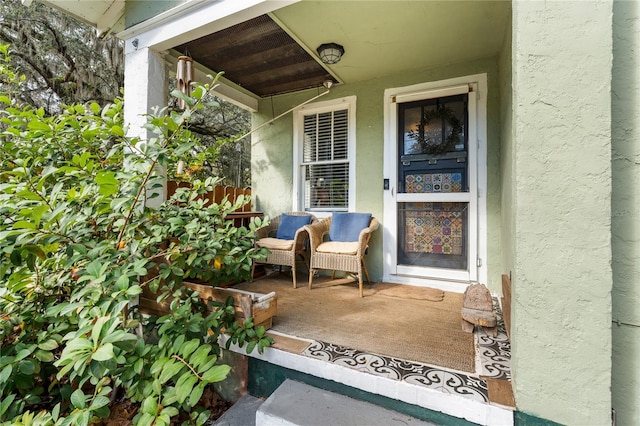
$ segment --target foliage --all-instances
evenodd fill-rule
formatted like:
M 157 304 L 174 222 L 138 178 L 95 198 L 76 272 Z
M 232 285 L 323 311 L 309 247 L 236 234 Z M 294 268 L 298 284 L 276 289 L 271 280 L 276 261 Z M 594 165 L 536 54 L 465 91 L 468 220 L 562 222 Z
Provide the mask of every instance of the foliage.
M 43 108 L 47 115 L 59 113 L 64 104 L 95 102 L 103 108 L 119 95 L 124 83 L 124 44 L 112 34 L 98 34 L 94 28 L 38 1 L 31 2 L 27 7 L 19 0 L 5 0 L 0 3 L 0 43 L 11 44 L 11 67 L 26 76 L 26 83 L 14 91 L 14 97 L 36 109 Z M 250 140 L 246 139 L 240 141 L 241 151 L 237 150 L 236 137 L 250 130 L 250 113 L 235 105 L 211 94 L 206 94 L 205 101 L 219 103 L 218 107 L 195 110 L 189 121 L 189 130 L 201 140 L 187 153 L 182 154 L 182 158 L 193 172 L 187 180 L 200 179 L 211 176 L 220 176 L 222 185 L 246 186 L 250 184 Z M 0 81 L 0 91 L 5 92 L 16 88 Z M 175 79 L 169 78 L 169 88 L 175 88 Z
M 270 346 L 272 340 L 266 336 L 264 327 L 254 327 L 253 320 L 249 318 L 242 323 L 234 322 L 232 330 L 226 344 L 228 350 L 232 344 L 237 344 L 242 348 L 246 342 L 247 344 L 247 352 L 251 353 L 257 346 L 259 353 L 262 353 L 266 347 Z
M 250 171 L 251 153 L 251 144 L 249 138 L 238 139 L 250 130 L 250 113 L 220 98 L 213 96 L 207 96 L 206 103 L 218 107 L 195 111 L 190 120 L 189 128 L 198 141 L 189 152 L 173 159 L 172 166 L 168 171 L 168 176 L 177 181 L 192 181 L 196 179 L 205 179 L 209 176 L 217 176 L 221 178 L 220 184 L 240 187 L 249 186 L 251 179 Z M 179 164 L 182 170 L 177 170 Z
M 233 277 L 248 277 L 252 260 L 265 254 L 252 245 L 262 221 L 256 220 L 247 227 L 235 228 L 225 216 L 242 205 L 243 200 L 206 207 L 197 195 L 209 189 L 215 180 L 195 181 L 192 189 L 179 191 L 155 210 L 146 205 L 158 198 L 162 179 L 154 172 L 165 168 L 173 154 L 188 152 L 195 143 L 186 128 L 193 111 L 204 108 L 203 98 L 215 85 L 217 76 L 211 84 L 199 85 L 187 101 L 189 108 L 182 112 L 159 110 L 148 116 L 148 141 L 127 138 L 122 119 L 123 105 L 119 99 L 104 107 L 95 103 L 66 106 L 58 116 L 48 116 L 44 110 L 22 105 L 12 90 L 0 92 L 0 117 L 2 152 L 0 159 L 0 366 L 0 423 L 5 424 L 87 425 L 109 415 L 109 406 L 115 399 L 125 397 L 141 404 L 133 423 L 143 425 L 167 425 L 181 413 L 192 413 L 190 421 L 202 425 L 208 414 L 196 406 L 207 385 L 224 379 L 231 368 L 218 362 L 220 333 L 234 334 L 242 328 L 248 347 L 263 350 L 270 342 L 262 328 L 253 328 L 250 319 L 242 326 L 232 320 L 233 307 L 228 304 L 209 306 L 181 283 L 187 278 L 202 277 L 213 283 Z M 170 300 L 171 312 L 163 317 L 142 317 L 130 303 L 148 286 L 162 300 Z M 0 61 L 3 81 L 16 81 L 5 61 Z M 7 46 L 0 46 L 0 53 L 7 54 Z
M 168 176 L 174 180 L 191 182 L 195 179 L 205 179 L 209 176 L 220 176 L 220 184 L 238 187 L 248 186 L 250 182 L 250 141 L 246 139 L 238 141 L 238 135 L 224 139 L 216 139 L 199 134 L 201 143 L 187 156 L 176 158 L 168 172 Z
M 24 6 L 20 0 L 4 0 L 0 5 L 0 43 L 12 45 L 11 58 L 14 69 L 27 77 L 27 84 L 16 94 L 22 102 L 30 104 L 37 108 L 42 107 L 49 114 L 57 113 L 63 103 L 87 102 L 92 101 L 104 106 L 117 96 L 124 84 L 124 65 L 123 42 L 110 35 L 98 35 L 95 29 L 37 1 L 32 2 L 29 6 Z

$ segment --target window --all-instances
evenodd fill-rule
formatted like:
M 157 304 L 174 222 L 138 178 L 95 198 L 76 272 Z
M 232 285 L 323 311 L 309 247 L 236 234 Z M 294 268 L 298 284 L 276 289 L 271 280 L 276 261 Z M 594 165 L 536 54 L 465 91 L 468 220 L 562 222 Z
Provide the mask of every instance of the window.
M 341 100 L 312 104 L 297 110 L 294 117 L 296 130 L 295 150 L 297 162 L 294 166 L 297 173 L 296 180 L 298 187 L 296 204 L 300 210 L 320 212 L 348 211 L 352 205 L 353 195 L 353 185 L 351 181 L 354 174 L 354 138 L 355 96 Z
M 398 136 L 398 193 L 417 197 L 408 202 L 398 202 L 397 261 L 399 265 L 463 270 L 467 270 L 469 259 L 467 246 L 469 221 L 468 216 L 469 204 L 466 199 L 448 200 L 449 195 L 457 196 L 469 192 L 468 175 L 468 142 L 465 136 L 468 132 L 468 93 L 429 99 L 398 104 L 398 128 L 403 129 Z

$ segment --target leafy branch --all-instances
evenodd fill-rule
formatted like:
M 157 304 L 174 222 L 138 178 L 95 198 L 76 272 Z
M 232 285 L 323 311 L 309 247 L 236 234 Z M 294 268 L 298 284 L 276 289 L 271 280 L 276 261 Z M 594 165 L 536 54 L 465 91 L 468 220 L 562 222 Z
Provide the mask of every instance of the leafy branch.
M 145 191 L 148 182 L 154 172 L 159 160 L 159 155 L 152 159 L 152 160 L 135 196 L 131 207 L 126 217 L 116 242 L 117 247 L 122 241 L 126 227 L 130 221 L 139 202 L 140 198 Z M 204 97 L 202 93 L 199 93 L 199 96 L 195 102 L 192 98 L 179 91 L 174 91 L 172 94 L 184 100 L 191 109 L 198 109 L 202 106 Z M 191 114 L 190 108 L 180 115 L 180 119 L 175 123 L 178 128 L 182 127 L 187 121 Z M 210 94 L 217 86 L 216 82 L 223 73 L 218 73 L 213 79 L 211 84 L 203 86 L 206 91 L 206 94 Z M 180 134 L 176 129 L 165 141 L 163 148 L 168 147 Z
M 187 127 L 193 110 L 207 106 L 203 100 L 218 77 L 209 85 L 199 86 L 187 100 L 189 109 L 181 113 L 149 114 L 147 127 L 155 132 L 156 139 L 146 145 L 124 135 L 123 104 L 119 98 L 103 108 L 95 104 L 66 106 L 59 116 L 48 116 L 41 110 L 36 111 L 12 98 L 10 91 L 0 92 L 4 155 L 0 162 L 0 249 L 6 261 L 0 263 L 0 416 L 13 424 L 33 423 L 90 425 L 100 418 L 107 418 L 115 394 L 140 406 L 134 424 L 169 424 L 181 413 L 195 413 L 200 425 L 208 419 L 198 406 L 206 386 L 225 379 L 231 367 L 219 364 L 218 337 L 228 330 L 234 309 L 208 309 L 200 298 L 181 284 L 186 279 L 197 277 L 213 283 L 245 277 L 253 260 L 265 254 L 254 246 L 256 231 L 263 224 L 258 220 L 236 229 L 225 216 L 239 207 L 228 202 L 207 206 L 196 198 L 215 180 L 195 181 L 191 190 L 181 191 L 154 210 L 143 203 L 158 168 L 167 166 L 168 159 L 190 150 L 194 143 Z M 142 316 L 129 302 L 142 293 L 144 287 L 153 287 L 158 300 L 171 303 L 170 314 Z M 268 344 L 263 331 L 243 323 L 241 341 L 259 340 L 252 346 L 262 350 Z M 0 44 L 0 80 L 19 84 L 20 78 L 2 63 L 2 53 L 8 50 Z

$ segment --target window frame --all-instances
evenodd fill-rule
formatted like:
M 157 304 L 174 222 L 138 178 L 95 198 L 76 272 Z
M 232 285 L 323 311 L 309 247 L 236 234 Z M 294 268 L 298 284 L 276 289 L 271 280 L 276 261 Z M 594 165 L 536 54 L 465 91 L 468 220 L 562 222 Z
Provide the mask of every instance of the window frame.
M 303 150 L 304 138 L 304 120 L 305 116 L 342 110 L 347 110 L 347 162 L 349 170 L 348 182 L 349 186 L 347 207 L 347 211 L 355 210 L 356 170 L 356 96 L 349 96 L 337 99 L 307 104 L 293 110 L 293 210 L 305 211 L 304 172 Z M 335 211 L 343 211 L 339 209 L 333 209 L 321 210 L 313 209 L 309 211 L 319 218 L 330 216 Z

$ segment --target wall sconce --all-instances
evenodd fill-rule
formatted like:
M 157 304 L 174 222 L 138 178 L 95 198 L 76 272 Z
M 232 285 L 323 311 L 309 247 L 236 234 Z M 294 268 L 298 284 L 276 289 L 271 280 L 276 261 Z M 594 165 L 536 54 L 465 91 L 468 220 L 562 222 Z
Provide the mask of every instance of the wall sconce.
M 176 76 L 177 82 L 177 86 L 178 90 L 189 96 L 191 92 L 191 83 L 193 82 L 194 74 L 194 67 L 192 58 L 188 56 L 179 56 L 178 58 Z M 182 110 L 186 109 L 186 104 L 183 100 L 179 98 L 178 101 L 178 107 Z
M 316 49 L 319 56 L 322 62 L 326 64 L 335 64 L 339 62 L 342 56 L 345 52 L 344 48 L 340 45 L 335 43 L 325 43 L 327 44 L 322 44 Z

